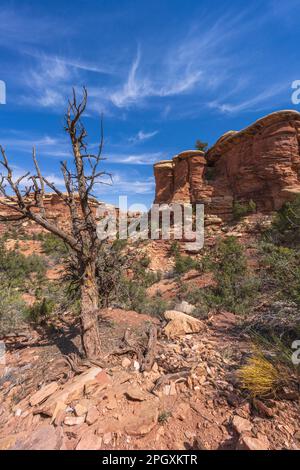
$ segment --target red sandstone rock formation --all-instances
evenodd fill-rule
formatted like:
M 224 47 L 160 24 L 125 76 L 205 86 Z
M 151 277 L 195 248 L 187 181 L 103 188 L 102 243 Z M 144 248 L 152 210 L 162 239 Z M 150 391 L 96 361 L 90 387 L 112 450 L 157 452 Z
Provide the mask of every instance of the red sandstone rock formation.
M 262 118 L 242 131 L 230 131 L 223 135 L 205 155 L 199 151 L 186 151 L 174 157 L 172 161 L 159 162 L 155 166 L 156 191 L 155 202 L 160 204 L 164 203 L 179 202 L 205 203 L 206 213 L 218 215 L 225 219 L 231 218 L 234 201 L 245 203 L 254 200 L 258 211 L 267 212 L 279 209 L 283 203 L 300 193 L 300 113 L 295 111 L 280 111 Z
M 54 193 L 46 193 L 44 199 L 44 204 L 46 212 L 48 217 L 56 222 L 62 229 L 69 230 L 70 228 L 70 216 L 68 207 L 66 206 L 58 195 Z M 14 202 L 7 200 L 4 198 L 0 198 L 0 218 L 3 216 L 8 217 L 12 216 L 16 216 L 16 212 L 13 209 Z M 35 231 L 46 231 L 43 229 L 34 222 L 26 219 L 21 225 L 26 226 L 30 225 L 38 230 Z M 100 203 L 94 199 L 90 199 L 90 205 L 95 214 L 96 213 L 96 209 Z M 5 224 L 1 224 L 1 220 L 0 219 L 0 231 L 5 229 Z M 3 205 L 1 205 L 1 201 L 3 201 L 11 206 L 11 208 Z

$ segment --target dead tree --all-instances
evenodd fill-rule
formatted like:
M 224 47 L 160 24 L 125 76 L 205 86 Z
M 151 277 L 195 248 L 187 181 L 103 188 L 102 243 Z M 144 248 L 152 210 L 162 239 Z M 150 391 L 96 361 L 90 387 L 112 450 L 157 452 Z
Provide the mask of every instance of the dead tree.
M 101 243 L 97 236 L 95 218 L 89 202 L 96 184 L 101 183 L 105 184 L 101 178 L 106 172 L 97 170 L 102 159 L 103 137 L 103 127 L 101 118 L 101 138 L 97 155 L 88 153 L 86 141 L 87 133 L 81 119 L 87 104 L 87 91 L 84 87 L 82 100 L 77 102 L 76 94 L 73 89 L 73 98 L 68 104 L 67 112 L 65 116 L 65 129 L 70 138 L 73 152 L 73 161 L 69 167 L 66 162 L 60 162 L 65 185 L 65 191 L 61 191 L 50 181 L 42 175 L 36 156 L 35 148 L 33 151 L 33 161 L 35 169 L 35 174 L 27 173 L 16 180 L 13 175 L 13 171 L 4 149 L 0 147 L 2 157 L 0 161 L 5 171 L 0 173 L 0 192 L 4 197 L 0 202 L 1 206 L 7 206 L 15 212 L 14 220 L 30 219 L 60 238 L 69 246 L 76 258 L 79 271 L 80 283 L 82 340 L 83 348 L 87 358 L 92 359 L 99 358 L 101 351 L 100 333 L 97 317 L 99 302 L 96 274 L 96 259 Z M 48 218 L 44 204 L 45 188 L 48 188 L 56 194 L 67 207 L 70 215 L 71 229 L 69 233 L 63 230 L 54 222 Z

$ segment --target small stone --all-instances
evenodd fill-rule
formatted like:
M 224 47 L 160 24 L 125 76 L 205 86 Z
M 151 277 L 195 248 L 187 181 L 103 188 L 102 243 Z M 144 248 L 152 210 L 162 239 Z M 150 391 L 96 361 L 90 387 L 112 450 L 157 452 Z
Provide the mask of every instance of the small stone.
M 187 303 L 189 302 L 183 301 L 180 303 L 175 305 L 175 310 L 189 315 L 192 314 L 196 307 L 194 305 Z
M 55 381 L 43 387 L 31 396 L 29 402 L 32 407 L 41 403 L 45 400 L 51 395 L 58 389 L 58 385 Z
M 136 406 L 135 412 L 133 416 L 128 416 L 128 422 L 124 427 L 126 434 L 133 436 L 143 436 L 147 434 L 157 425 L 158 419 L 158 404 L 153 401 L 145 401 L 147 402 L 137 403 Z
M 263 403 L 263 402 L 257 399 L 253 399 L 253 404 L 257 411 L 261 414 L 270 418 L 274 416 L 274 411 Z
M 294 438 L 299 441 L 300 441 L 300 431 L 296 431 L 295 435 L 294 433 Z
M 283 390 L 283 397 L 288 400 L 294 401 L 299 399 L 299 392 L 289 389 L 286 387 L 284 387 Z
M 88 425 L 92 425 L 93 424 L 97 421 L 99 417 L 99 413 L 96 407 L 97 406 L 93 406 L 89 408 L 86 417 L 86 422 Z
M 15 412 L 15 416 L 18 417 L 20 417 L 22 413 L 22 411 L 19 407 Z
M 199 437 L 198 437 L 194 440 L 193 449 L 198 450 L 209 450 L 209 449 L 206 443 Z
M 88 430 L 82 437 L 76 447 L 76 450 L 97 450 L 101 449 L 102 439 L 101 437 L 95 434 L 94 430 Z
M 163 394 L 168 396 L 170 395 L 171 387 L 170 385 L 165 385 L 163 388 Z
M 100 393 L 107 388 L 108 384 L 109 383 L 99 383 L 98 381 L 94 380 L 87 382 L 85 385 L 84 391 L 86 396 L 89 397 L 93 396 L 96 397 Z
M 17 437 L 17 435 L 11 435 L 0 439 L 0 450 L 2 451 L 9 450 L 15 444 Z
M 65 424 L 69 426 L 74 426 L 83 424 L 85 421 L 85 417 L 81 416 L 82 417 L 78 417 L 66 416 L 64 420 L 64 424 Z
M 134 370 L 136 370 L 138 372 L 140 370 L 140 366 L 139 362 L 135 360 L 133 364 Z
M 111 442 L 112 438 L 112 434 L 110 431 L 109 433 L 105 433 L 103 436 L 103 444 L 105 445 L 109 445 Z
M 126 357 L 124 359 L 123 357 L 122 363 L 122 367 L 127 369 L 128 368 L 131 366 L 131 360 Z
M 237 445 L 237 450 L 250 450 L 254 451 L 261 450 L 269 450 L 269 442 L 265 435 L 259 438 L 255 438 L 247 435 L 241 435 Z
M 79 403 L 74 407 L 75 414 L 77 417 L 81 417 L 86 415 L 87 411 L 87 410 L 86 406 L 83 405 Z
M 125 394 L 130 400 L 137 401 L 141 402 L 151 398 L 153 397 L 147 392 L 145 392 L 141 389 L 135 386 L 128 389 L 125 393 Z
M 234 417 L 232 421 L 232 425 L 235 430 L 238 434 L 241 434 L 245 432 L 251 431 L 252 427 L 252 426 L 251 422 L 241 417 L 236 415 Z

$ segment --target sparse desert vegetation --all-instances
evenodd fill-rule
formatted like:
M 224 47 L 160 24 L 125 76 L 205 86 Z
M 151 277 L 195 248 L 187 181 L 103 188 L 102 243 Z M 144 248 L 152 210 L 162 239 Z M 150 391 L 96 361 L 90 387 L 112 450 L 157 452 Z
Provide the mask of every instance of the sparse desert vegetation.
M 52 447 L 73 449 L 185 448 L 187 439 L 189 449 L 261 449 L 296 448 L 299 407 L 299 363 L 293 359 L 300 332 L 300 258 L 299 231 L 300 209 L 299 196 L 282 204 L 278 210 L 262 211 L 260 199 L 230 198 L 230 217 L 207 214 L 205 218 L 205 243 L 202 249 L 188 251 L 183 235 L 179 240 L 159 238 L 147 240 L 139 227 L 136 238 L 100 239 L 96 225 L 106 219 L 97 213 L 98 203 L 91 194 L 101 160 L 102 140 L 97 155 L 86 154 L 86 132 L 81 120 L 87 101 L 87 90 L 79 104 L 75 90 L 66 115 L 66 129 L 73 147 L 75 174 L 62 162 L 66 194 L 42 176 L 34 150 L 33 159 L 37 174 L 33 178 L 33 193 L 24 193 L 20 186 L 22 178 L 15 183 L 12 177 L 13 170 L 3 148 L 2 161 L 6 174 L 0 185 L 4 197 L 0 201 L 8 213 L 1 213 L 0 264 L 0 337 L 5 347 L 5 364 L 0 366 L 0 448 L 16 448 L 47 447 L 48 438 Z M 178 163 L 188 165 L 190 160 L 200 157 L 198 164 L 205 165 L 205 157 L 210 165 L 202 172 L 204 185 L 217 185 L 220 172 L 209 159 L 215 148 L 206 149 L 206 143 L 198 142 L 197 149 L 177 155 L 174 163 L 155 167 L 175 174 Z M 130 214 L 130 222 L 139 225 L 141 213 Z M 10 196 L 3 184 L 4 179 L 16 196 Z M 196 227 L 196 211 L 192 210 L 191 225 Z M 171 235 L 175 232 L 175 222 L 170 218 Z M 45 184 L 54 191 L 54 195 L 45 193 Z M 283 431 L 288 420 L 288 432 Z

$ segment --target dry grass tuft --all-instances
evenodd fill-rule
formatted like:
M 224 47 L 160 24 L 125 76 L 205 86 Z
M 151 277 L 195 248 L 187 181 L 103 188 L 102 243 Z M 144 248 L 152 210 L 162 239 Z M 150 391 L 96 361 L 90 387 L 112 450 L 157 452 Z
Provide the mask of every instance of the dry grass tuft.
M 246 365 L 241 367 L 237 374 L 241 384 L 242 388 L 248 390 L 252 397 L 266 397 L 272 395 L 274 396 L 282 384 L 283 380 L 282 376 L 277 368 L 269 360 L 264 357 L 263 353 L 256 350 L 252 357 L 247 361 Z

